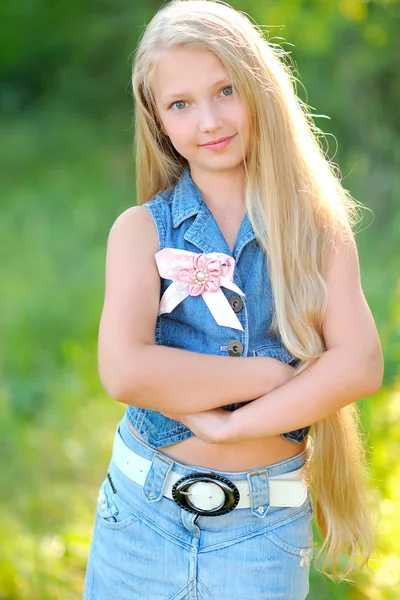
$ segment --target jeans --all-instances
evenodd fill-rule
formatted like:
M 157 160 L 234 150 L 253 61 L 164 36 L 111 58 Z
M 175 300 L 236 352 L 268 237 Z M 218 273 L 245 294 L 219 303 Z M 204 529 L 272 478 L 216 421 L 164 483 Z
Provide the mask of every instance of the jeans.
M 156 489 L 155 497 L 150 500 L 143 494 L 143 486 L 136 483 L 121 472 L 111 458 L 106 475 L 100 486 L 94 526 L 85 578 L 84 600 L 305 600 L 309 590 L 309 576 L 313 537 L 312 524 L 313 508 L 309 491 L 305 502 L 299 507 L 281 507 L 269 506 L 264 510 L 256 508 L 268 497 L 268 476 L 291 472 L 301 467 L 307 458 L 307 449 L 291 458 L 263 468 L 264 475 L 257 476 L 260 469 L 246 472 L 231 472 L 211 471 L 234 481 L 246 480 L 247 473 L 255 473 L 251 490 L 252 507 L 236 509 L 222 516 L 199 516 L 188 512 L 160 493 L 168 472 L 165 461 L 156 458 L 166 456 L 145 444 L 135 437 L 126 424 L 126 415 L 118 424 L 115 435 L 120 436 L 128 447 L 153 462 L 149 474 Z M 182 464 L 173 460 L 173 469 L 184 476 L 207 469 Z

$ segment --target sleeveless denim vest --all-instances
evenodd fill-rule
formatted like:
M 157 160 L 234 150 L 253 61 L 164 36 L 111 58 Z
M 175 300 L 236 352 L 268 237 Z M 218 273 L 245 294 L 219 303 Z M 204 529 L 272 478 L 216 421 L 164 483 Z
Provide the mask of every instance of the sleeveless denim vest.
M 233 257 L 235 261 L 233 281 L 246 296 L 242 297 L 225 287 L 220 288 L 243 327 L 243 331 L 229 327 L 218 325 L 202 296 L 188 296 L 169 313 L 158 315 L 154 332 L 156 344 L 202 353 L 232 357 L 261 356 L 272 357 L 294 366 L 297 362 L 278 338 L 267 334 L 273 315 L 273 299 L 265 252 L 258 243 L 252 226 L 246 214 L 241 225 L 232 253 L 210 210 L 204 202 L 198 189 L 194 183 L 187 166 L 176 185 L 143 205 L 150 211 L 158 232 L 159 249 L 172 248 L 201 254 L 219 252 Z M 160 448 L 186 439 L 194 435 L 185 425 L 162 415 L 157 411 L 127 405 L 126 417 L 149 445 L 155 448 Z M 310 426 L 295 431 L 279 434 L 284 438 L 300 444 L 309 430 Z M 161 277 L 161 297 L 173 281 Z M 248 403 L 244 402 L 223 406 L 227 410 L 235 410 Z

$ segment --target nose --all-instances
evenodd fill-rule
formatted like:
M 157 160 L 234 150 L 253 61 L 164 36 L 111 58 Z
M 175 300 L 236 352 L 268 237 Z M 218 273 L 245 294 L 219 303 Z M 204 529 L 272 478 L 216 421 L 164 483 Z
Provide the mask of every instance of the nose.
M 199 128 L 200 132 L 205 133 L 218 130 L 222 127 L 222 121 L 218 109 L 211 103 L 205 103 L 200 107 L 199 116 Z

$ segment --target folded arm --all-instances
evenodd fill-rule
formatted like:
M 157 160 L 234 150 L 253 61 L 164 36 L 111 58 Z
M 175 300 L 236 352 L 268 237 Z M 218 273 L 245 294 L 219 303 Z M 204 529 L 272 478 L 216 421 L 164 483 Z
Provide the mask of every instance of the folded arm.
M 350 243 L 340 242 L 331 254 L 327 274 L 328 305 L 323 324 L 323 334 L 327 350 L 307 369 L 280 387 L 230 414 L 224 426 L 219 428 L 220 434 L 219 442 L 231 442 L 275 435 L 307 426 L 325 418 L 332 413 L 353 402 L 376 393 L 382 384 L 383 368 L 382 352 L 375 324 L 361 288 L 359 266 L 356 245 L 353 239 Z
M 145 207 L 134 207 L 124 212 L 115 222 L 110 232 L 107 250 L 105 299 L 100 323 L 98 351 L 99 374 L 102 384 L 111 397 L 120 402 L 159 411 L 190 414 L 233 403 L 252 400 L 293 378 L 294 368 L 272 358 L 258 357 L 235 358 L 201 354 L 155 344 L 154 334 L 160 297 L 160 279 L 154 257 L 159 248 L 157 232 L 151 215 Z

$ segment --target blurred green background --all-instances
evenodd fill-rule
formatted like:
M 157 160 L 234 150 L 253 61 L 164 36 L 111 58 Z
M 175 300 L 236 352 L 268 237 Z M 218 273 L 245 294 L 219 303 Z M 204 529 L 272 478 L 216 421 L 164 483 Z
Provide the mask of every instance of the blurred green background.
M 64 2 L 45 0 L 7 1 L 0 6 L 1 108 L 1 266 L 0 437 L 2 485 L 0 517 L 0 599 L 73 600 L 81 597 L 98 489 L 109 462 L 115 426 L 126 408 L 107 398 L 97 376 L 97 332 L 103 299 L 105 254 L 108 231 L 117 215 L 135 203 L 132 108 L 130 69 L 138 36 L 159 5 L 154 0 L 71 0 Z M 354 584 L 334 584 L 312 569 L 310 599 L 396 600 L 400 598 L 400 214 L 400 109 L 400 3 L 396 0 L 242 0 L 232 5 L 250 14 L 268 33 L 270 40 L 287 50 L 299 72 L 298 94 L 314 109 L 316 125 L 327 134 L 325 144 L 330 159 L 340 166 L 344 186 L 370 209 L 357 236 L 364 290 L 379 329 L 385 356 L 385 380 L 380 394 L 360 402 L 372 480 L 380 513 L 376 551 L 369 571 L 356 577 Z

